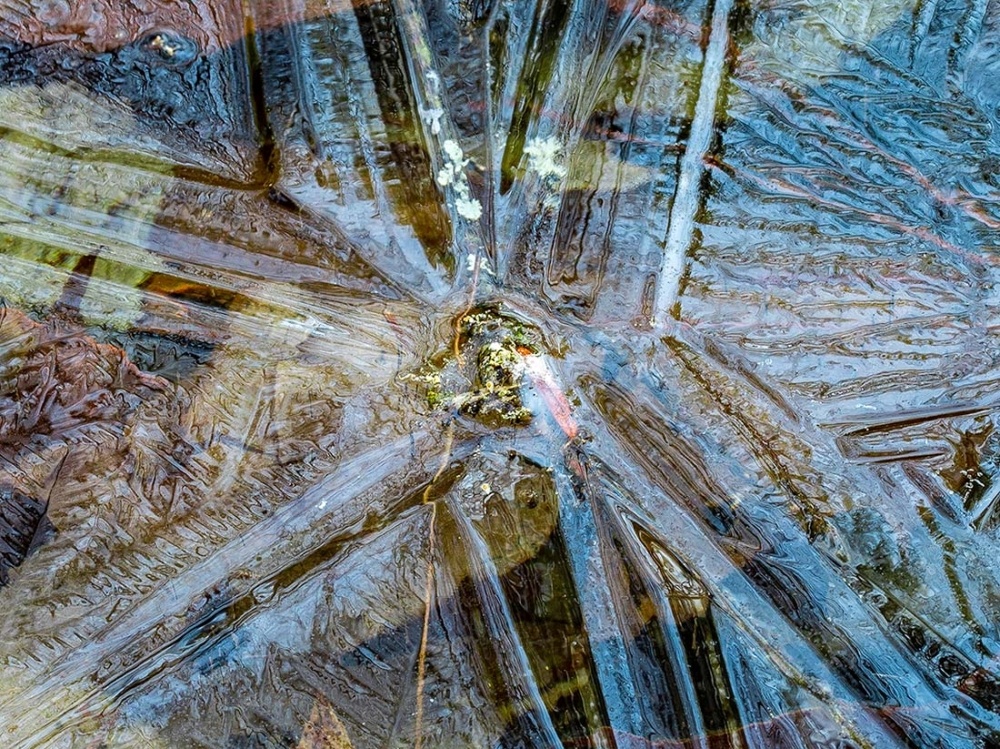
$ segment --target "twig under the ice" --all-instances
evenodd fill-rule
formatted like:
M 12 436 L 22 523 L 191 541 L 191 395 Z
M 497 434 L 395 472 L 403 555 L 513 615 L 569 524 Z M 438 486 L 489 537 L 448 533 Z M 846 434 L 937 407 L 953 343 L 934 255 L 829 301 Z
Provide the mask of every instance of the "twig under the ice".
M 667 321 L 676 302 L 687 253 L 691 243 L 695 215 L 699 204 L 699 187 L 704 167 L 704 157 L 710 145 L 722 74 L 729 41 L 728 19 L 734 0 L 716 0 L 712 16 L 709 40 L 705 55 L 698 97 L 685 152 L 681 161 L 678 181 L 671 209 L 653 310 L 652 325 L 661 328 Z

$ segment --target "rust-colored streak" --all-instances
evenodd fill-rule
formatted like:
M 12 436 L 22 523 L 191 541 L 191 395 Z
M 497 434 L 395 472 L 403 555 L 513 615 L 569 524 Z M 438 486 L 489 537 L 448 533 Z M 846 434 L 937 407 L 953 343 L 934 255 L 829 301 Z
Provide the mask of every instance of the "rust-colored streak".
M 518 351 L 522 354 L 526 369 L 532 384 L 541 397 L 552 417 L 570 440 L 574 439 L 578 433 L 578 426 L 572 414 L 572 407 L 565 395 L 540 357 L 525 354 L 519 347 Z

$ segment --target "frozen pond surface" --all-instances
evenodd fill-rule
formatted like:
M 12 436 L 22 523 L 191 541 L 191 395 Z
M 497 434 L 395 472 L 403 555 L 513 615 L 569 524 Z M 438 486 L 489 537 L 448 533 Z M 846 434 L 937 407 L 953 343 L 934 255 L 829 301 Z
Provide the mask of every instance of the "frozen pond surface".
M 0 746 L 23 747 L 293 747 L 297 749 L 384 747 L 1000 747 L 1000 460 L 997 284 L 1000 243 L 1000 4 L 976 0 L 783 0 L 673 4 L 643 0 L 86 0 L 2 0 L 0 15 Z

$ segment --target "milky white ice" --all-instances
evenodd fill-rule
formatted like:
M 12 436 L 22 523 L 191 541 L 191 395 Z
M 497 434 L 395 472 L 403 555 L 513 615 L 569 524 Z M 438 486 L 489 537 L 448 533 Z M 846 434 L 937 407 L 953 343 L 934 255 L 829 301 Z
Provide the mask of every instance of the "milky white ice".
M 542 138 L 534 138 L 524 147 L 524 152 L 528 157 L 528 170 L 536 173 L 543 178 L 551 177 L 558 180 L 566 176 L 567 170 L 560 162 L 559 158 L 561 154 L 562 144 L 554 137 Z
M 476 221 L 480 219 L 482 214 L 482 207 L 478 200 L 470 196 L 469 185 L 463 169 L 470 160 L 464 158 L 463 151 L 456 141 L 449 139 L 441 143 L 445 158 L 445 164 L 439 171 L 437 175 L 437 182 L 443 187 L 451 186 L 455 194 L 455 205 L 457 213 L 461 216 L 471 221 Z
M 486 275 L 492 275 L 492 272 L 487 261 L 479 262 L 479 255 L 471 254 L 466 257 L 466 267 L 469 272 L 475 272 L 478 264 L 479 272 Z
M 431 131 L 434 136 L 439 135 L 441 131 L 441 120 L 444 115 L 444 110 L 438 106 L 433 108 L 421 108 L 420 113 L 422 120 L 431 127 Z

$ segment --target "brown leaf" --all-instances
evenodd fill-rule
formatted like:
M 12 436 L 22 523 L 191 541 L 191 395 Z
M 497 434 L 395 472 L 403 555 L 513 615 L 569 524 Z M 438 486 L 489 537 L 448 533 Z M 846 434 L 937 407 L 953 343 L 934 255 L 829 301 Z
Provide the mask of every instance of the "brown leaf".
M 344 726 L 330 703 L 322 697 L 316 697 L 309 719 L 304 726 L 302 735 L 295 749 L 354 749 Z

